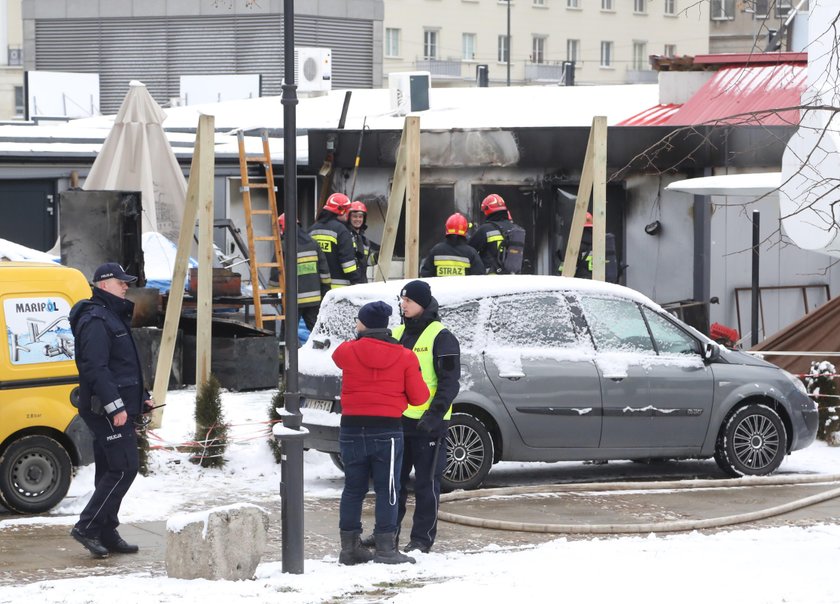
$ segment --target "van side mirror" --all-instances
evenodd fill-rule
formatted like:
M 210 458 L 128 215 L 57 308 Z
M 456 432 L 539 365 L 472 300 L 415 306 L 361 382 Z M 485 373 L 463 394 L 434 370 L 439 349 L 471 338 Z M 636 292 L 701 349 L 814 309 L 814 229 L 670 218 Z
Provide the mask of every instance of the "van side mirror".
M 716 343 L 711 342 L 707 342 L 704 346 L 702 355 L 705 362 L 713 362 L 720 358 L 720 346 Z

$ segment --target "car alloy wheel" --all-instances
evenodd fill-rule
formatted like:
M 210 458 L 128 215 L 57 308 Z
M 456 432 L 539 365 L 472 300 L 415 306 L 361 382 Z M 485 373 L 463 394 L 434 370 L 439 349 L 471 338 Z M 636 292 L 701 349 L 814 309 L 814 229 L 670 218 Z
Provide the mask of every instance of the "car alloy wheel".
M 779 467 L 787 451 L 787 434 L 783 423 L 777 412 L 765 405 L 752 404 L 740 408 L 731 415 L 725 424 L 715 452 L 715 459 L 723 470 L 731 476 L 760 475 L 770 474 Z
M 477 488 L 482 484 L 490 470 L 493 462 L 494 452 L 492 439 L 487 429 L 481 421 L 467 413 L 457 413 L 452 416 L 447 434 L 447 460 L 442 483 L 442 490 L 447 491 L 458 489 L 468 490 Z

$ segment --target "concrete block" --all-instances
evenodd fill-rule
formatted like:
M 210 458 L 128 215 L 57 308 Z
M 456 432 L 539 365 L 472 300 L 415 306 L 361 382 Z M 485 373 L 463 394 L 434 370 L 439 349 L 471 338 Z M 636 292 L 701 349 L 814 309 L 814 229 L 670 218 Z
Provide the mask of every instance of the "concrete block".
M 67 12 L 66 0 L 37 0 L 37 2 L 33 2 L 35 11 L 34 18 L 39 19 L 49 19 L 66 18 L 68 17 Z
M 133 4 L 133 16 L 138 17 L 152 17 L 165 16 L 167 13 L 167 4 L 166 0 L 135 0 Z
M 165 561 L 167 574 L 170 578 L 189 579 L 202 578 L 212 580 L 251 580 L 266 548 L 269 515 L 265 509 L 247 503 L 215 508 L 202 512 L 174 516 L 167 521 L 166 552 Z
M 99 12 L 99 16 L 103 18 L 117 17 L 124 18 L 133 16 L 133 0 L 108 0 L 100 2 Z

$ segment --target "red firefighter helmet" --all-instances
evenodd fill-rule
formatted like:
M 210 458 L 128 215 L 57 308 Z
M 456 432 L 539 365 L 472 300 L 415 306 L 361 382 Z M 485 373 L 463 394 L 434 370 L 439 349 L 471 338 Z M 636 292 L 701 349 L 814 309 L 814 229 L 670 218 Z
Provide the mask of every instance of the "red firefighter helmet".
M 587 211 L 586 215 L 586 219 L 584 225 L 584 227 L 592 227 L 593 225 L 593 217 L 591 213 Z
M 446 235 L 455 235 L 466 236 L 468 228 L 468 221 L 466 217 L 459 213 L 454 213 L 446 220 L 445 227 Z
M 285 213 L 283 213 L 279 215 L 278 219 L 278 223 L 281 235 L 284 234 L 285 230 Z
M 366 206 L 363 202 L 355 201 L 350 204 L 348 212 L 362 212 L 367 215 L 367 210 Z
M 496 194 L 489 194 L 482 202 L 480 208 L 483 213 L 487 216 L 499 211 L 508 211 L 505 202 L 502 197 Z
M 339 216 L 346 214 L 351 204 L 349 198 L 345 195 L 341 193 L 333 193 L 328 198 L 324 206 L 325 209 Z

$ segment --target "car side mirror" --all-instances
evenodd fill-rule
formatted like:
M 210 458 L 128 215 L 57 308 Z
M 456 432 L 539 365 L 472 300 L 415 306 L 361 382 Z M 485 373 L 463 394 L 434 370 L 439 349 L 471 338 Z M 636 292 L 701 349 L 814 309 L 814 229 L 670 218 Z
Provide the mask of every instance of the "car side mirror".
M 331 344 L 329 338 L 323 336 L 319 336 L 312 339 L 314 349 L 328 349 Z
M 720 358 L 720 346 L 716 343 L 711 342 L 707 342 L 704 346 L 702 355 L 705 362 L 713 362 Z

